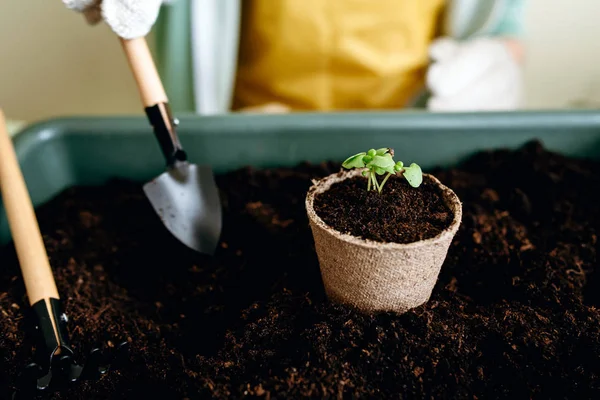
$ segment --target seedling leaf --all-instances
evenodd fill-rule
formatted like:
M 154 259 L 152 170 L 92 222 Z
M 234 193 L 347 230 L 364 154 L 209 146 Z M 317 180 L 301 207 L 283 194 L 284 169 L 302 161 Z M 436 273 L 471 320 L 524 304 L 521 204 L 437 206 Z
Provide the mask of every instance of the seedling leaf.
M 361 152 L 350 157 L 343 162 L 342 166 L 347 169 L 356 168 L 361 168 L 365 167 L 365 163 L 363 162 L 363 158 L 366 154 L 365 152 Z
M 405 167 L 404 170 L 403 175 L 412 187 L 419 187 L 422 182 L 422 171 L 419 165 L 412 163 L 409 167 Z
M 378 155 L 374 156 L 370 163 L 367 164 L 367 167 L 371 166 L 380 168 L 385 169 L 387 169 L 391 167 L 393 170 L 395 163 L 391 155 L 389 153 L 381 156 Z

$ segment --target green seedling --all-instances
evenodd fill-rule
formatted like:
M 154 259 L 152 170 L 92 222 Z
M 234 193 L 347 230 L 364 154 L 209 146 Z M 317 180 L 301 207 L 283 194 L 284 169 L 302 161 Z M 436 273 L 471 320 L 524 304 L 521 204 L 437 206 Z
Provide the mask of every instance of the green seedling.
M 418 187 L 422 182 L 422 171 L 419 165 L 412 163 L 409 167 L 404 166 L 402 161 L 395 162 L 393 158 L 394 154 L 393 149 L 389 148 L 382 148 L 377 150 L 371 149 L 367 152 L 362 152 L 354 155 L 345 160 L 342 165 L 345 169 L 360 168 L 364 168 L 362 175 L 368 179 L 367 191 L 376 190 L 380 193 L 391 175 L 399 174 L 405 178 L 412 187 Z M 383 180 L 379 184 L 377 176 L 386 175 Z

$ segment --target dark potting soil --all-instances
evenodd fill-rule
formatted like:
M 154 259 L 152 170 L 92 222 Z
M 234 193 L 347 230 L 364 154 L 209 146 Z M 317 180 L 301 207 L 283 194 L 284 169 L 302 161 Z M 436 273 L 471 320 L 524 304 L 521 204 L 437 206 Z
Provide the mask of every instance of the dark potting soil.
M 381 193 L 366 190 L 367 179 L 361 176 L 335 183 L 325 192 L 315 196 L 314 207 L 316 213 L 326 224 L 339 232 L 370 240 L 381 242 L 408 243 L 435 237 L 450 225 L 454 217 L 453 211 L 445 204 L 441 189 L 426 175 L 418 188 L 412 188 L 404 178 L 392 175 L 386 182 Z
M 303 165 L 291 169 L 259 170 L 248 168 L 217 177 L 224 201 L 224 229 L 222 242 L 214 261 L 192 254 L 168 235 L 147 203 L 139 185 L 118 181 L 101 188 L 71 188 L 39 209 L 39 221 L 68 315 L 73 345 L 79 354 L 99 343 L 109 347 L 122 337 L 131 339 L 131 365 L 54 397 L 63 399 L 150 398 L 344 398 L 600 398 L 600 272 L 598 265 L 600 214 L 600 163 L 573 160 L 545 151 L 535 142 L 520 150 L 483 152 L 456 169 L 429 171 L 457 193 L 465 205 L 463 219 L 429 303 L 403 314 L 361 315 L 325 300 L 303 198 L 313 179 L 339 170 L 339 164 Z M 25 335 L 23 312 L 28 307 L 18 266 L 11 247 L 0 253 L 0 397 L 6 398 L 18 371 L 31 359 L 31 339 Z

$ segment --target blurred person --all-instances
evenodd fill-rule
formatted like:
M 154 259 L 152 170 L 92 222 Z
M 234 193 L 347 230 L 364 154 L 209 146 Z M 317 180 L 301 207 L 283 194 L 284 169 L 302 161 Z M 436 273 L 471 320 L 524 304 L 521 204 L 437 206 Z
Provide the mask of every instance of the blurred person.
M 524 0 L 163 0 L 62 0 L 68 8 L 83 13 L 91 25 L 103 21 L 119 36 L 129 39 L 147 35 L 154 26 L 157 62 L 174 110 L 210 114 L 255 110 L 266 112 L 306 111 L 383 110 L 424 107 L 432 111 L 478 111 L 519 109 L 523 99 L 522 64 L 524 54 L 522 20 Z

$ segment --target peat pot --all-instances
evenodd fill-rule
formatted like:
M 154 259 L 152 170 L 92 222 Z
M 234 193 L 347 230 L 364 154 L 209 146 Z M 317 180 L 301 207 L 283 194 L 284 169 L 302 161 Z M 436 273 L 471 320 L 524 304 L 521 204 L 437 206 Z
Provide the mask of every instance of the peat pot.
M 426 303 L 429 299 L 450 245 L 460 225 L 462 216 L 462 205 L 456 194 L 431 175 L 423 174 L 423 179 L 430 179 L 441 188 L 443 198 L 446 204 L 454 212 L 454 218 L 448 227 L 435 237 L 406 244 L 375 242 L 339 232 L 326 224 L 316 213 L 313 205 L 316 197 L 330 188 L 334 183 L 360 175 L 362 171 L 355 169 L 332 174 L 314 183 L 307 193 L 306 208 L 320 266 L 321 274 L 327 296 L 332 301 L 348 305 L 365 313 L 390 311 L 401 313 Z

